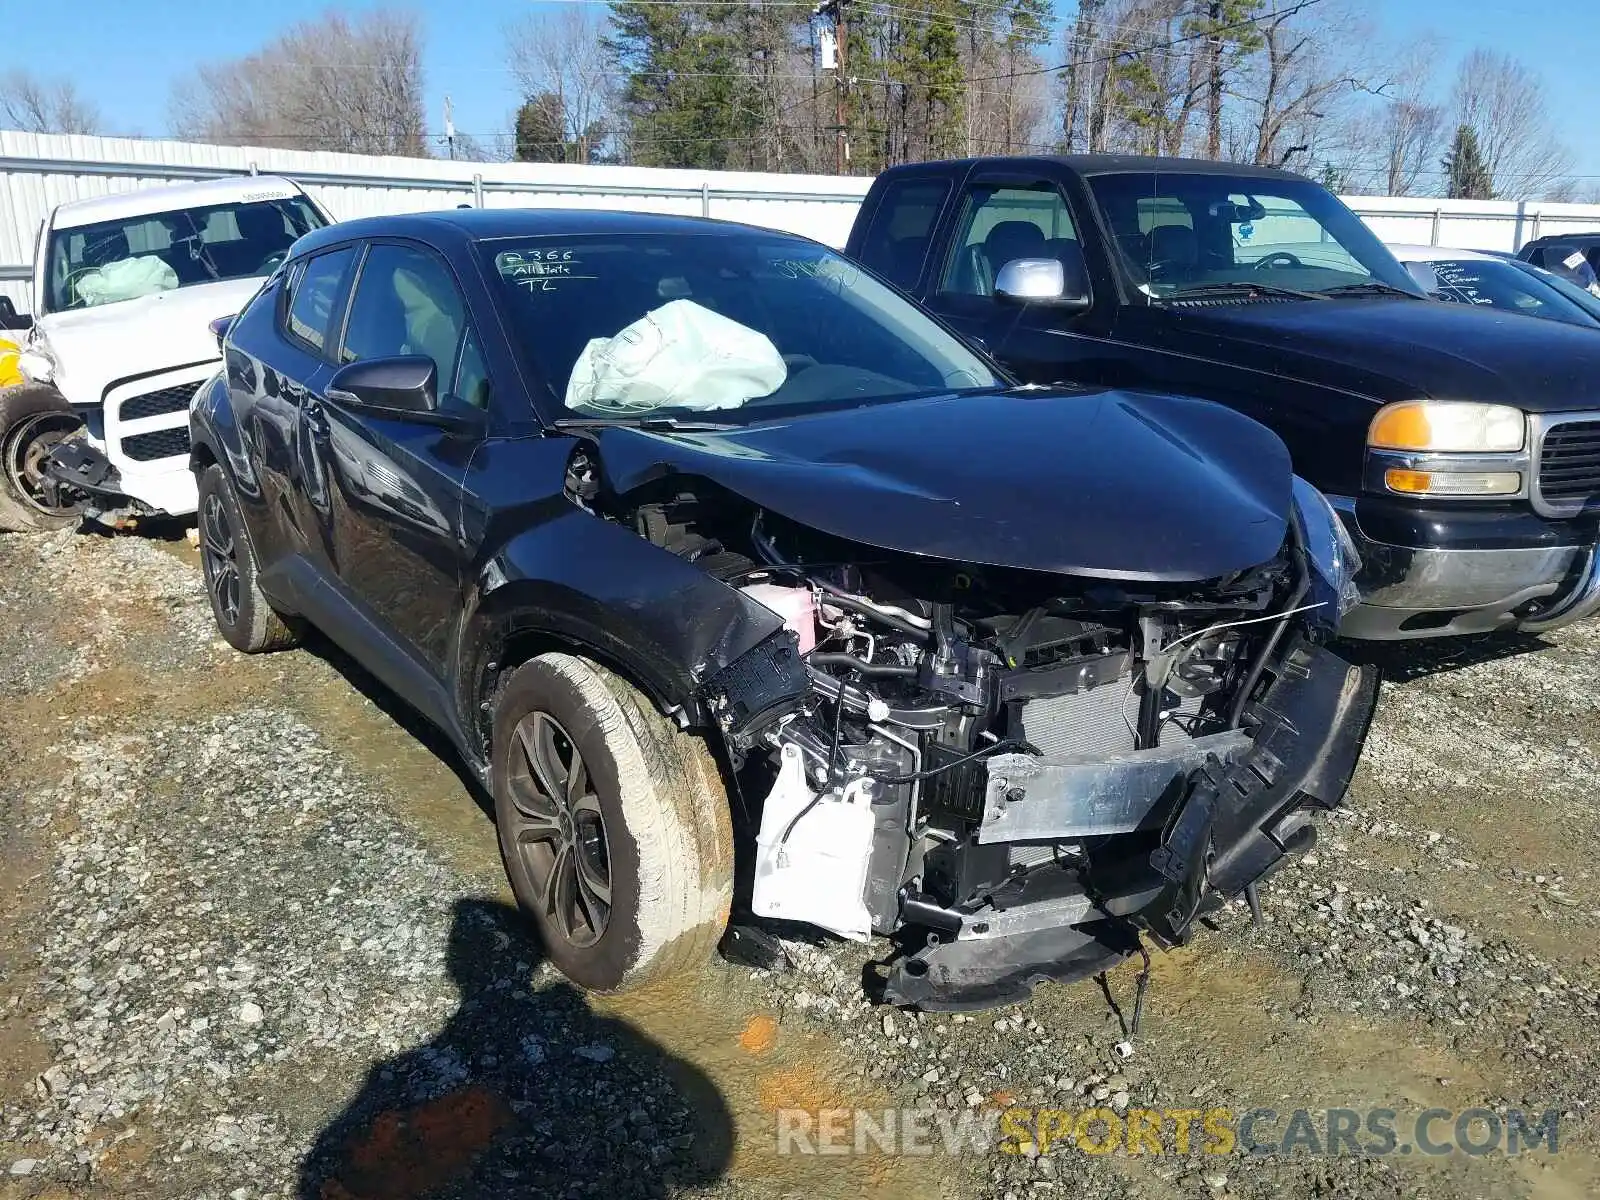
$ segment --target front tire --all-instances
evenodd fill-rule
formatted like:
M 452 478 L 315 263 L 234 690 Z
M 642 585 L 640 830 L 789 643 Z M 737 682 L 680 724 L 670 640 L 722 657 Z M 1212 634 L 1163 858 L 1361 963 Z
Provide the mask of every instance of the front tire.
M 249 654 L 291 648 L 298 640 L 295 630 L 271 606 L 258 587 L 258 565 L 245 532 L 243 518 L 231 486 L 219 465 L 212 463 L 198 476 L 198 521 L 203 572 L 207 593 L 219 631 L 232 647 Z
M 491 779 L 501 853 L 517 901 L 539 928 L 547 956 L 570 980 L 594 992 L 621 992 L 702 967 L 711 956 L 727 922 L 733 879 L 732 833 L 727 800 L 715 763 L 703 741 L 677 729 L 642 694 L 612 673 L 576 656 L 550 652 L 516 669 L 495 703 Z
M 49 502 L 43 485 L 42 464 L 52 448 L 83 426 L 65 399 L 50 386 L 25 385 L 0 391 L 0 530 L 15 532 L 46 532 L 76 525 L 80 521 L 81 503 L 59 505 Z

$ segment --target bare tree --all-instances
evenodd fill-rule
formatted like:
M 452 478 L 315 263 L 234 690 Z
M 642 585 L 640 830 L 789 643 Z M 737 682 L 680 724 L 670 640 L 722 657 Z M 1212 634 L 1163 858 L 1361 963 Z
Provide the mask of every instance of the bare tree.
M 1461 63 L 1453 95 L 1454 123 L 1473 129 L 1496 196 L 1541 197 L 1563 186 L 1571 169 L 1570 151 L 1556 138 L 1547 110 L 1543 84 L 1535 73 L 1510 55 L 1481 48 L 1470 53 Z
M 1267 16 L 1257 24 L 1262 42 L 1243 98 L 1252 111 L 1253 139 L 1252 160 L 1259 164 L 1338 174 L 1337 168 L 1327 171 L 1341 148 L 1354 100 L 1362 94 L 1378 94 L 1388 86 L 1381 63 L 1374 62 L 1367 50 L 1375 34 L 1353 10 L 1331 7 L 1297 11 L 1291 7 Z
M 420 28 L 414 15 L 376 8 L 352 18 L 332 11 L 313 21 L 298 23 L 258 52 L 234 61 L 200 66 L 195 79 L 175 90 L 171 104 L 172 125 L 179 136 L 201 141 L 426 157 Z
M 504 33 L 508 66 L 524 98 L 551 96 L 550 109 L 561 114 L 560 142 L 573 148 L 575 162 L 591 162 L 598 141 L 606 137 L 613 125 L 612 70 L 603 45 L 604 20 L 591 10 L 573 4 L 551 12 L 527 14 L 507 27 Z
M 45 80 L 25 70 L 15 69 L 0 74 L 0 120 L 7 128 L 33 133 L 88 134 L 99 132 L 101 124 L 100 114 L 94 105 L 78 93 L 74 84 L 68 79 Z

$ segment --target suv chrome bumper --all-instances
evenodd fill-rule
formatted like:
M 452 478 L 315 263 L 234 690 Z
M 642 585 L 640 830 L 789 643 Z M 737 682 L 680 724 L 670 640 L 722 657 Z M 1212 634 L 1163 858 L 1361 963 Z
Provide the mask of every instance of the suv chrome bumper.
M 1341 635 L 1361 640 L 1401 640 L 1513 630 L 1540 633 L 1557 629 L 1600 611 L 1600 555 L 1592 545 L 1490 550 L 1419 549 L 1372 541 L 1361 532 L 1350 497 L 1330 497 L 1356 543 L 1364 565 L 1358 580 L 1363 602 L 1342 619 Z

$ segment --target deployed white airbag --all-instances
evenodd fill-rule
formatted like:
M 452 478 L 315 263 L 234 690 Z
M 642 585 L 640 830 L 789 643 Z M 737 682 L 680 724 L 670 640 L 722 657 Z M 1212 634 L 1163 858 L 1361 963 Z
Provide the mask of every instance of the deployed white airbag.
M 135 298 L 177 288 L 179 284 L 176 272 L 166 261 L 154 255 L 144 255 L 112 262 L 84 273 L 76 281 L 76 291 L 86 305 L 93 306 Z
M 770 338 L 685 298 L 658 307 L 609 338 L 593 338 L 578 356 L 563 400 L 567 408 L 631 414 L 667 407 L 706 410 L 737 408 L 751 399 L 768 395 L 784 384 L 788 369 Z

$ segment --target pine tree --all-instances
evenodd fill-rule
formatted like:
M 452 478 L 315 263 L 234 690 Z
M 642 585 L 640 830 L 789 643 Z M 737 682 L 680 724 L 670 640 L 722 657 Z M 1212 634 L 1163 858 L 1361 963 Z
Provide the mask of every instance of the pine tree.
M 622 94 L 631 122 L 631 160 L 641 165 L 726 169 L 743 165 L 742 156 L 761 133 L 763 103 L 753 82 L 744 26 L 751 7 L 743 3 L 685 1 L 666 5 L 649 0 L 614 0 L 611 6 L 614 32 L 604 40 L 609 54 L 628 77 Z
M 1449 150 L 1441 162 L 1446 178 L 1446 197 L 1454 199 L 1494 199 L 1491 175 L 1481 153 L 1476 131 L 1469 125 L 1463 124 L 1458 127 Z
M 552 92 L 543 92 L 526 100 L 518 109 L 515 120 L 515 160 L 525 162 L 568 162 L 564 140 L 564 113 L 560 98 Z

